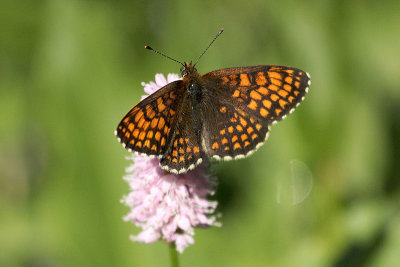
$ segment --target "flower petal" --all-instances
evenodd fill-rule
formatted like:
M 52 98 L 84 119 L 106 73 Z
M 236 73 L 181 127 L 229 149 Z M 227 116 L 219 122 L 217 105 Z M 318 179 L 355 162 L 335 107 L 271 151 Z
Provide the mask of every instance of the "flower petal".
M 159 73 L 155 75 L 155 81 L 157 85 L 157 86 L 162 87 L 166 85 L 167 85 L 167 81 L 163 74 L 161 74 Z

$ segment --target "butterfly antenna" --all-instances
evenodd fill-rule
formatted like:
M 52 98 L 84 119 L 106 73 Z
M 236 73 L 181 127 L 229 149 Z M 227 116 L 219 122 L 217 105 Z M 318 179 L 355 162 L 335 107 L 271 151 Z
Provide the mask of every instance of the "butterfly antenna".
M 194 65 L 195 67 L 196 65 L 199 61 L 200 59 L 205 53 L 213 43 L 219 36 L 224 30 L 222 27 L 217 34 L 208 46 L 199 57 Z
M 182 65 L 182 66 L 185 65 L 181 62 L 166 55 L 156 50 L 155 50 L 149 46 L 145 45 L 145 49 L 151 50 L 152 51 L 171 60 L 176 62 Z

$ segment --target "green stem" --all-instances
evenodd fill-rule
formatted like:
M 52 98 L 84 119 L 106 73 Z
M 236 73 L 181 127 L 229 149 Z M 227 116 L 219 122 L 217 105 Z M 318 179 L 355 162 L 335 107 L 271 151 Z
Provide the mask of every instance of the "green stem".
M 172 242 L 169 246 L 170 253 L 171 267 L 179 267 L 178 257 L 178 253 L 176 249 L 174 244 Z

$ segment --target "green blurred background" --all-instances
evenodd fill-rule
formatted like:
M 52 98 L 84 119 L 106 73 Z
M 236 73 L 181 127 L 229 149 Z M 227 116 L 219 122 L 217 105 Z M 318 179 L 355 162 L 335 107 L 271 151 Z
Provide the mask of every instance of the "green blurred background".
M 117 142 L 113 132 L 122 116 L 138 101 L 143 91 L 140 82 L 154 80 L 154 73 L 179 72 L 179 65 L 142 48 L 148 44 L 182 61 L 195 60 L 222 26 L 226 30 L 197 65 L 200 73 L 226 67 L 266 64 L 288 65 L 306 70 L 312 75 L 312 86 L 303 104 L 285 120 L 273 127 L 268 142 L 249 159 L 217 164 L 212 170 L 219 180 L 216 198 L 220 203 L 222 228 L 196 230 L 195 241 L 180 257 L 182 266 L 399 266 L 400 249 L 400 4 L 398 0 L 388 1 L 228 1 L 201 0 L 191 1 L 85 1 L 71 0 L 23 1 L 1 0 L 0 7 L 0 266 L 169 266 L 168 248 L 164 243 L 144 244 L 130 242 L 129 235 L 140 230 L 121 219 L 129 210 L 119 202 L 129 187 L 122 179 L 128 153 Z

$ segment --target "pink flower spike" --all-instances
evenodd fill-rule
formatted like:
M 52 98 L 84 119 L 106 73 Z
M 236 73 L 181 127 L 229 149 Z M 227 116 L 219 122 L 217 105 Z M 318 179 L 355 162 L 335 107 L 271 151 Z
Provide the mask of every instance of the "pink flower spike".
M 131 236 L 131 240 L 146 243 L 150 243 L 160 240 L 174 244 L 177 251 L 181 253 L 190 245 L 194 243 L 194 228 L 199 227 L 203 228 L 213 226 L 221 226 L 214 214 L 218 202 L 208 200 L 207 197 L 214 194 L 214 189 L 216 185 L 216 180 L 209 176 L 209 169 L 204 165 L 200 165 L 195 169 L 184 174 L 175 175 L 162 170 L 159 166 L 159 159 L 155 159 L 141 155 L 133 155 L 127 159 L 132 161 L 126 172 L 124 178 L 130 186 L 130 192 L 120 201 L 130 208 L 129 213 L 124 217 L 125 221 L 131 222 L 143 230 L 137 235 Z M 160 88 L 171 82 L 179 79 L 178 74 L 168 74 L 167 79 L 161 74 L 156 74 L 155 82 L 142 83 L 146 93 L 151 94 L 155 92 Z M 148 96 L 144 95 L 142 99 Z

